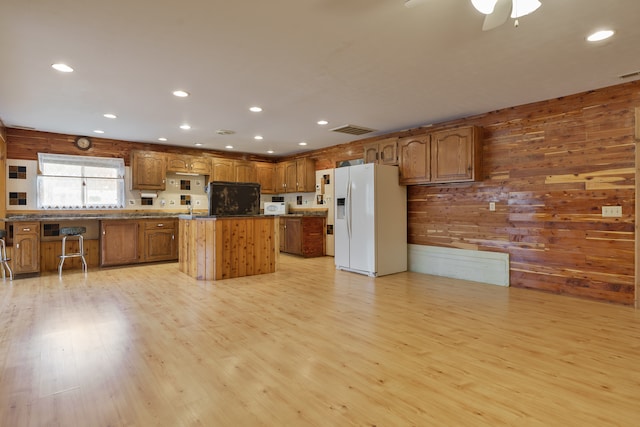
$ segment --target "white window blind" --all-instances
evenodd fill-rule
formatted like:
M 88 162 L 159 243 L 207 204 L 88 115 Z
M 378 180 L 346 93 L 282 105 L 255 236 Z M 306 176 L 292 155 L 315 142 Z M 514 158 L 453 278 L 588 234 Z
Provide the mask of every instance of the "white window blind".
M 91 209 L 124 208 L 124 160 L 120 158 L 109 158 L 38 153 L 37 200 L 37 207 L 43 209 Z

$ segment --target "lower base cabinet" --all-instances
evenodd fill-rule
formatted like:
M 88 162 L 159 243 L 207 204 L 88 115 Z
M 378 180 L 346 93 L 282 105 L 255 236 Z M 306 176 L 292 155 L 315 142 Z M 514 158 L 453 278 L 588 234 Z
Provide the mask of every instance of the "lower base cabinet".
M 13 224 L 13 245 L 10 256 L 12 268 L 14 275 L 29 273 L 40 273 L 40 226 L 39 222 L 17 222 Z
M 139 221 L 110 220 L 101 222 L 101 266 L 108 266 L 132 264 L 139 262 L 138 250 L 139 242 L 138 236 L 139 236 L 140 225 Z
M 309 257 L 325 256 L 325 218 L 318 216 L 287 217 L 281 216 L 279 226 L 280 234 L 280 251 L 282 252 Z
M 178 259 L 177 229 L 177 219 L 169 218 L 165 220 L 133 220 L 129 221 L 115 220 L 106 220 L 101 222 L 101 266 L 111 266 L 160 261 L 172 261 Z

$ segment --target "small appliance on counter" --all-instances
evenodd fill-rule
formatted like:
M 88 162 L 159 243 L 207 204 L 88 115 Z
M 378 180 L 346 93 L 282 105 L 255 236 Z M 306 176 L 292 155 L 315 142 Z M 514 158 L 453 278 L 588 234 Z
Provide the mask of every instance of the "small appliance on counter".
M 267 215 L 282 215 L 287 213 L 287 210 L 285 202 L 265 202 L 264 205 L 264 214 Z

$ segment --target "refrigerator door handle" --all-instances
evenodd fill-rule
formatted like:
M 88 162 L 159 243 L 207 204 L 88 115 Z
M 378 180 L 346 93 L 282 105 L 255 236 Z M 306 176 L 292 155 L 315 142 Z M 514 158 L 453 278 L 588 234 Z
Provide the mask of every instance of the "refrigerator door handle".
M 351 229 L 351 183 L 350 179 L 349 179 L 347 187 L 347 193 L 345 211 L 346 209 L 345 215 L 346 217 L 347 233 L 350 241 L 352 236 Z

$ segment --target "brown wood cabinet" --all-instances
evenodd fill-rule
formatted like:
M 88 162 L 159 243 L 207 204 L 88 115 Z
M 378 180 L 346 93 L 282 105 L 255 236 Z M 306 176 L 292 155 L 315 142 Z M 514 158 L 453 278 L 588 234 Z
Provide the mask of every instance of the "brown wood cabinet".
M 282 252 L 309 257 L 323 256 L 325 253 L 325 218 L 317 216 L 282 216 L 279 218 L 280 244 L 280 251 Z
M 167 172 L 193 173 L 205 175 L 210 175 L 211 171 L 211 159 L 208 157 L 199 157 L 180 155 L 170 154 L 167 158 Z
M 256 177 L 256 181 L 261 185 L 261 194 L 273 194 L 277 193 L 276 187 L 275 170 L 275 164 L 266 162 L 255 162 Z
M 386 139 L 374 142 L 364 145 L 364 159 L 365 163 L 373 163 L 389 165 L 398 165 L 398 138 L 388 138 Z
M 424 135 L 407 137 L 403 138 L 398 142 L 399 160 L 399 182 L 404 185 L 426 183 L 430 182 L 431 178 L 431 160 L 430 137 L 429 133 Z
M 131 152 L 131 160 L 130 162 L 132 178 L 132 189 L 143 190 L 165 190 L 166 184 L 166 157 L 163 153 L 135 150 Z
M 133 264 L 139 262 L 139 238 L 140 222 L 136 220 L 106 220 L 101 222 L 101 266 L 107 266 Z
M 249 161 L 241 160 L 234 160 L 234 182 L 251 182 L 253 183 L 257 181 L 256 170 L 253 162 Z
M 477 127 L 463 127 L 433 133 L 431 142 L 432 172 L 432 182 L 458 182 L 473 181 L 481 179 L 481 151 L 480 132 Z
M 218 158 L 214 158 L 212 161 L 212 173 L 210 177 L 211 181 L 221 181 L 234 182 L 234 172 L 233 161 L 232 159 Z
M 166 220 L 142 220 L 142 224 L 144 239 L 144 261 L 148 262 L 157 261 L 165 261 L 176 260 L 178 257 L 177 232 L 178 225 L 176 219 L 168 219 Z
M 13 224 L 13 244 L 11 256 L 12 268 L 14 274 L 35 273 L 40 273 L 40 226 L 39 222 L 18 222 Z
M 431 183 L 445 183 L 475 181 L 482 180 L 482 152 L 481 129 L 477 127 L 460 127 L 427 134 L 401 138 L 398 144 L 400 177 L 400 183 L 405 185 Z
M 279 192 L 315 192 L 315 161 L 308 158 L 304 158 L 278 163 L 276 167 L 276 190 Z

